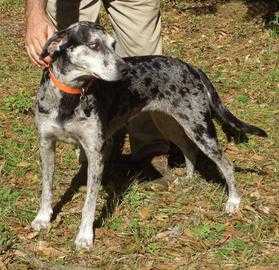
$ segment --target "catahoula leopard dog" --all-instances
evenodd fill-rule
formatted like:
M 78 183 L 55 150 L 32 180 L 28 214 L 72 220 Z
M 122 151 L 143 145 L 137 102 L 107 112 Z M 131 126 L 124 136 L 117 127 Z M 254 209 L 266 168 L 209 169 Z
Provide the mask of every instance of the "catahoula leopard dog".
M 100 26 L 91 22 L 81 22 L 70 26 L 65 30 L 55 33 L 47 42 L 40 57 L 52 56 L 53 62 L 50 67 L 44 71 L 36 102 L 36 123 L 40 138 L 40 149 L 42 165 L 42 197 L 39 211 L 31 226 L 36 230 L 41 230 L 49 225 L 52 213 L 52 182 L 54 167 L 55 143 L 59 140 L 76 144 L 81 148 L 87 158 L 88 166 L 87 192 L 82 212 L 82 219 L 75 242 L 76 247 L 89 249 L 93 243 L 93 225 L 98 189 L 104 166 L 106 143 L 113 134 L 130 120 L 142 112 L 150 112 L 158 128 L 166 139 L 177 145 L 184 154 L 188 177 L 193 175 L 197 152 L 201 151 L 215 163 L 225 179 L 228 189 L 228 200 L 225 207 L 227 213 L 232 214 L 238 210 L 241 198 L 236 190 L 232 164 L 225 156 L 218 143 L 213 118 L 218 121 L 227 135 L 232 138 L 236 138 L 247 133 L 264 137 L 267 136 L 264 130 L 243 122 L 233 115 L 222 103 L 214 87 L 203 71 L 177 59 L 161 56 L 147 56 L 120 58 L 114 51 L 115 40 Z

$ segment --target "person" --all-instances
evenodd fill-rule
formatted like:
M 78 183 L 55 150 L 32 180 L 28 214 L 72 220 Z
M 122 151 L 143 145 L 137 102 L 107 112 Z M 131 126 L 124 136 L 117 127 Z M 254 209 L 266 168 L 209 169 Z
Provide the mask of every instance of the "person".
M 42 68 L 47 67 L 51 62 L 51 58 L 40 59 L 40 54 L 44 45 L 47 40 L 55 31 L 63 29 L 75 22 L 84 20 L 89 21 L 98 22 L 99 14 L 102 3 L 108 15 L 113 29 L 116 41 L 116 53 L 122 57 L 130 56 L 149 55 L 155 55 L 162 54 L 161 35 L 161 27 L 160 0 L 60 0 L 25 0 L 26 33 L 25 38 L 26 50 L 32 62 L 36 65 Z M 167 153 L 169 149 L 169 145 L 163 138 L 161 134 L 157 129 L 150 115 L 146 113 L 140 116 L 129 123 L 128 128 L 132 153 L 132 159 L 136 161 L 140 161 L 150 156 Z

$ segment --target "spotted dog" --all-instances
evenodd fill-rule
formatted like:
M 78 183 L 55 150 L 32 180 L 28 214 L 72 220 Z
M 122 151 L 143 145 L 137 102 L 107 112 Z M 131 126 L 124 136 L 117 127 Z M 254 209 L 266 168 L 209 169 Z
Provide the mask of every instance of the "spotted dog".
M 51 56 L 54 60 L 51 66 L 44 71 L 36 102 L 36 123 L 40 139 L 40 149 L 42 165 L 42 195 L 40 207 L 37 215 L 32 223 L 32 227 L 36 230 L 44 229 L 49 225 L 52 213 L 52 180 L 54 169 L 55 142 L 59 140 L 77 144 L 85 155 L 88 163 L 88 177 L 86 198 L 82 211 L 82 219 L 75 242 L 77 248 L 91 248 L 93 241 L 93 225 L 98 189 L 103 171 L 106 143 L 113 134 L 130 120 L 142 112 L 151 112 L 154 121 L 166 139 L 177 145 L 184 154 L 188 177 L 193 175 L 197 152 L 201 151 L 215 163 L 225 178 L 228 188 L 228 200 L 225 207 L 227 213 L 234 213 L 239 208 L 240 198 L 236 190 L 232 164 L 224 155 L 217 141 L 215 127 L 212 120 L 216 119 L 221 125 L 226 134 L 232 138 L 237 138 L 248 133 L 260 136 L 267 136 L 264 130 L 243 122 L 234 116 L 222 103 L 211 82 L 203 72 L 189 64 L 173 58 L 161 56 L 148 56 L 121 58 L 117 56 L 114 50 L 115 41 L 111 36 L 104 32 L 103 28 L 91 22 L 81 22 L 71 26 L 65 30 L 55 33 L 47 42 L 43 50 L 41 57 Z

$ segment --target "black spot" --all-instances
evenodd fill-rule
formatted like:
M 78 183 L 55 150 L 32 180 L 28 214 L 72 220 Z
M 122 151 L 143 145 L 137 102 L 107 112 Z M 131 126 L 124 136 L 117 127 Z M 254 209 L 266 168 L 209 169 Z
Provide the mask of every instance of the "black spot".
M 38 101 L 37 106 L 38 110 L 40 113 L 49 114 L 49 109 L 44 106 L 39 102 Z
M 60 104 L 59 104 L 57 120 L 62 122 L 69 119 L 73 117 L 74 111 L 80 101 L 80 99 L 79 95 L 73 95 L 64 93 L 63 92 L 62 97 L 60 100 Z
M 142 65 L 140 67 L 139 65 L 139 69 L 142 76 L 143 75 L 146 73 L 146 70 L 144 66 Z
M 152 79 L 148 77 L 146 78 L 144 78 L 144 83 L 146 87 L 150 86 L 152 82 Z
M 163 99 L 165 97 L 163 93 L 160 92 L 158 96 L 159 99 Z
M 196 91 L 192 91 L 192 95 L 195 96 L 197 96 L 199 93 Z
M 202 83 L 198 83 L 197 85 L 197 89 L 201 91 L 204 89 L 204 85 Z
M 196 135 L 195 138 L 195 140 L 199 142 L 205 146 L 207 148 L 208 148 L 208 144 L 207 146 L 206 142 L 203 137 L 202 137 L 198 135 Z
M 185 93 L 184 89 L 180 89 L 179 92 L 179 94 L 183 97 L 184 97 L 186 93 Z
M 159 92 L 158 87 L 159 86 L 156 86 L 150 89 L 152 95 L 154 96 Z
M 178 113 L 178 116 L 181 118 L 185 120 L 189 120 L 189 119 L 187 115 L 182 113 Z
M 165 72 L 163 74 L 163 79 L 164 83 L 167 83 L 170 79 L 169 75 Z
M 182 83 L 186 84 L 186 83 L 188 80 L 188 74 L 187 76 L 188 70 L 184 70 L 182 76 Z
M 91 113 L 91 108 L 87 107 L 89 108 L 85 108 L 84 110 L 84 114 L 87 116 L 85 117 L 90 117 Z
M 161 66 L 159 62 L 155 62 L 151 65 L 156 69 L 161 69 Z
M 176 107 L 180 104 L 181 100 L 180 98 L 175 98 L 175 99 L 171 101 L 171 104 L 175 107 Z
M 165 93 L 166 95 L 171 96 L 172 93 L 170 91 L 166 90 Z
M 176 86 L 172 84 L 171 83 L 170 87 L 169 87 L 172 92 L 176 91 Z
M 139 77 L 136 70 L 134 69 L 133 68 L 130 72 L 137 80 Z
M 196 135 L 199 137 L 202 137 L 206 130 L 205 131 L 205 127 L 200 124 L 195 124 L 196 126 L 194 130 Z
M 108 65 L 108 61 L 106 60 L 103 61 L 105 67 L 109 66 Z

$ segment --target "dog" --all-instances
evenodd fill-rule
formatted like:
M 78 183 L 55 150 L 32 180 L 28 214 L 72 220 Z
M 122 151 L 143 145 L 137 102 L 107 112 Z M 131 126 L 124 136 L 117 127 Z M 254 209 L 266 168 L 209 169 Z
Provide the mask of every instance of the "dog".
M 81 223 L 75 241 L 76 247 L 90 249 L 93 244 L 93 226 L 98 189 L 103 171 L 106 149 L 106 143 L 117 130 L 125 125 L 128 121 L 142 112 L 150 112 L 157 126 L 167 140 L 172 142 L 180 148 L 184 155 L 188 178 L 193 175 L 197 152 L 201 151 L 215 163 L 225 179 L 228 187 L 228 198 L 225 208 L 227 213 L 232 214 L 238 210 L 241 199 L 236 190 L 232 164 L 225 156 L 218 143 L 213 118 L 218 121 L 227 135 L 234 139 L 251 134 L 266 137 L 266 132 L 259 128 L 243 122 L 233 115 L 222 103 L 213 85 L 203 71 L 177 59 L 161 56 L 147 56 L 120 58 L 114 51 L 115 40 L 100 26 L 91 22 L 79 22 L 62 31 L 55 33 L 46 43 L 41 54 L 41 58 L 48 56 L 52 57 L 53 61 L 52 65 L 44 71 L 36 99 L 35 120 L 40 139 L 40 150 L 42 166 L 42 194 L 40 208 L 31 225 L 36 231 L 48 227 L 52 213 L 52 180 L 54 168 L 55 143 L 59 140 L 78 145 L 86 157 L 88 164 L 88 172 L 87 191 L 82 213 Z

